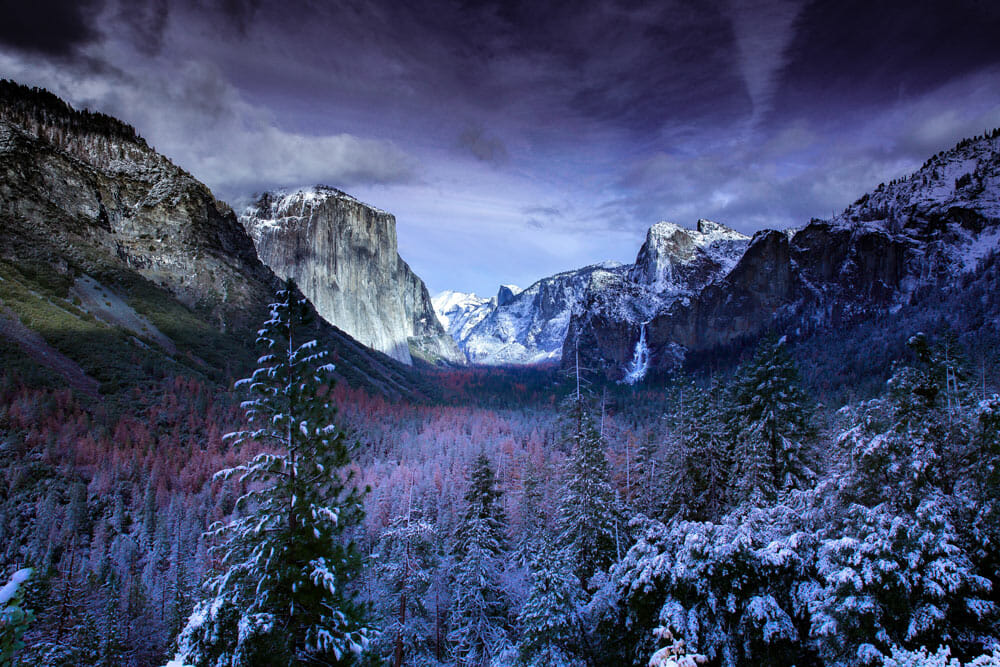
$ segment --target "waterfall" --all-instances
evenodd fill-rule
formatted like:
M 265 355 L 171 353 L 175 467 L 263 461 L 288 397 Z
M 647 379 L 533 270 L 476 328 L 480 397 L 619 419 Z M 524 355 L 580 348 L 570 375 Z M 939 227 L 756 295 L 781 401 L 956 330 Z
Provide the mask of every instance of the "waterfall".
M 627 368 L 622 382 L 632 385 L 641 381 L 645 376 L 648 370 L 650 358 L 648 346 L 646 340 L 646 328 L 648 321 L 641 323 L 640 336 L 636 344 L 632 361 Z

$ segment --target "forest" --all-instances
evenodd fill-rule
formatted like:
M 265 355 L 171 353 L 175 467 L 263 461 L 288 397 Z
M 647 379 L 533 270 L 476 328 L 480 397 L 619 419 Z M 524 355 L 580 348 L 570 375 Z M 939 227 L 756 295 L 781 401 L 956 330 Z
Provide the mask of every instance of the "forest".
M 761 339 L 730 372 L 673 376 L 645 389 L 603 384 L 583 369 L 520 371 L 462 369 L 438 372 L 444 398 L 423 404 L 388 400 L 325 378 L 322 350 L 306 340 L 286 367 L 313 369 L 293 411 L 275 406 L 281 390 L 248 401 L 248 384 L 259 390 L 283 363 L 281 351 L 265 355 L 249 381 L 228 389 L 178 374 L 134 390 L 116 411 L 101 410 L 68 389 L 31 387 L 13 372 L 0 378 L 3 571 L 33 570 L 13 598 L 24 637 L 5 634 L 5 655 L 19 665 L 165 665 L 293 664 L 272 657 L 310 645 L 320 657 L 300 664 L 423 665 L 997 665 L 1000 534 L 1000 400 L 956 335 L 943 331 L 912 334 L 876 396 L 824 406 L 804 379 L 797 356 L 809 349 L 773 335 Z M 299 486 L 314 510 L 299 521 L 311 531 L 297 549 L 338 549 L 322 587 L 307 576 L 281 604 L 308 618 L 311 609 L 344 632 L 323 641 L 257 608 L 270 581 L 267 554 L 282 548 L 283 522 L 295 520 L 267 490 L 282 487 L 284 420 L 297 413 L 326 447 L 305 452 L 295 469 L 324 482 Z M 330 591 L 340 612 L 318 603 L 312 589 Z M 234 567 L 233 552 L 257 556 Z M 219 612 L 231 603 L 239 622 Z

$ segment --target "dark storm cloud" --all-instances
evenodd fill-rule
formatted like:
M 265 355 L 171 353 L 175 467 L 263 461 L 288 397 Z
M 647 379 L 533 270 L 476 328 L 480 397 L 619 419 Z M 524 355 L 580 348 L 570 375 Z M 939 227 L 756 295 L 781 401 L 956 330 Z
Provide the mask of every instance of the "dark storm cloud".
M 125 0 L 116 7 L 117 16 L 113 20 L 124 24 L 127 33 L 131 38 L 134 47 L 143 54 L 150 55 L 158 54 L 162 49 L 164 36 L 168 23 L 170 11 L 169 0 L 147 0 L 143 2 L 134 2 Z
M 261 0 L 220 0 L 219 5 L 219 9 L 229 21 L 229 25 L 231 25 L 242 34 L 245 34 L 248 26 L 253 20 L 257 12 L 261 5 Z
M 65 57 L 76 53 L 80 47 L 95 40 L 99 35 L 93 22 L 101 4 L 100 0 L 31 0 L 5 3 L 0 16 L 0 44 L 20 50 L 45 54 L 58 57 Z
M 379 104 L 393 127 L 425 122 L 464 126 L 463 115 L 475 114 L 516 129 L 535 140 L 566 141 L 576 128 L 622 131 L 652 139 L 662 127 L 692 117 L 729 123 L 750 106 L 737 59 L 730 48 L 735 37 L 725 3 L 668 2 L 640 4 L 629 2 L 514 2 L 475 4 L 440 0 L 417 3 L 347 1 L 329 5 L 297 1 L 279 4 L 220 3 L 211 10 L 219 32 L 230 32 L 234 23 L 246 24 L 246 56 L 231 63 L 232 75 L 270 100 L 307 95 L 316 106 L 327 100 L 341 108 L 359 107 L 358 114 L 370 120 L 372 106 Z M 186 7 L 182 21 L 204 22 L 205 10 Z
M 51 88 L 75 103 L 123 116 L 166 153 L 229 199 L 263 188 L 321 182 L 342 187 L 398 215 L 401 250 L 433 288 L 489 288 L 500 282 L 528 283 L 546 274 L 605 259 L 631 261 L 648 225 L 662 218 L 688 225 L 705 216 L 745 231 L 801 225 L 813 216 L 828 216 L 882 181 L 901 176 L 958 139 L 1000 124 L 1000 7 L 986 0 L 704 0 L 466 1 L 320 0 L 93 0 L 83 3 L 26 3 L 0 25 L 0 74 Z M 470 258 L 461 268 L 441 257 Z
M 793 111 L 838 114 L 845 109 L 855 110 L 888 105 L 901 98 L 924 93 L 969 73 L 1000 62 L 1000 4 L 986 0 L 932 0 L 924 1 L 816 0 L 805 7 L 797 22 L 796 36 L 789 49 L 790 59 L 783 73 L 779 96 Z

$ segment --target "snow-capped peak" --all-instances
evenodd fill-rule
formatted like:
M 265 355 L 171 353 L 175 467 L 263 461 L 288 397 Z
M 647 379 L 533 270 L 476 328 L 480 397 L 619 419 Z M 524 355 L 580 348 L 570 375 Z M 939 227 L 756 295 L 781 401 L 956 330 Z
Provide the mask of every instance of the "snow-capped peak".
M 260 197 L 256 203 L 247 207 L 242 215 L 258 219 L 260 224 L 277 224 L 280 220 L 290 218 L 306 218 L 317 207 L 332 199 L 357 203 L 378 213 L 386 212 L 358 200 L 354 197 L 334 187 L 318 184 L 319 185 L 269 191 Z
M 704 219 L 699 219 L 695 229 L 688 229 L 671 222 L 663 221 L 656 223 L 649 228 L 645 242 L 640 250 L 630 276 L 633 281 L 649 286 L 657 293 L 682 291 L 695 283 L 704 284 L 713 276 L 728 273 L 740 258 L 750 238 L 719 223 Z
M 446 290 L 438 294 L 431 299 L 437 318 L 452 337 L 460 341 L 465 333 L 489 314 L 494 306 L 496 300 L 482 298 L 473 293 L 468 293 L 450 290 Z

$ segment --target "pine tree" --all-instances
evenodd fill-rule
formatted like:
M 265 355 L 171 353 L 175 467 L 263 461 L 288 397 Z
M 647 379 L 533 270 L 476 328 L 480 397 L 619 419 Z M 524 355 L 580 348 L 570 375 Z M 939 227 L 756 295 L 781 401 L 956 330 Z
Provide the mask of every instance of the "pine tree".
M 394 667 L 415 663 L 418 655 L 429 653 L 432 621 L 426 598 L 436 563 L 434 544 L 435 531 L 431 524 L 421 519 L 415 511 L 394 519 L 381 535 L 376 556 L 376 575 L 384 589 L 379 605 L 383 619 L 379 641 L 380 654 L 392 656 L 391 663 Z
M 951 490 L 950 478 L 963 475 L 957 462 L 971 437 L 972 427 L 968 414 L 959 408 L 962 403 L 971 403 L 966 385 L 953 379 L 961 376 L 953 366 L 956 350 L 945 353 L 944 348 L 932 348 L 923 334 L 916 334 L 907 342 L 914 355 L 913 364 L 895 366 L 887 385 L 887 398 L 865 401 L 858 407 L 853 426 L 839 436 L 841 448 L 851 453 L 849 470 L 845 480 L 844 491 L 855 502 L 870 506 L 886 501 L 899 510 L 913 511 L 931 490 Z
M 581 664 L 574 648 L 580 633 L 579 609 L 584 597 L 579 581 L 574 572 L 566 566 L 568 560 L 550 540 L 541 540 L 538 544 L 530 566 L 531 586 L 529 593 L 518 619 L 518 624 L 521 630 L 520 652 L 522 661 L 531 667 L 551 666 L 555 667 Z
M 508 601 L 505 596 L 501 579 L 505 546 L 506 518 L 500 503 L 501 495 L 489 460 L 485 454 L 480 454 L 475 463 L 471 475 L 469 488 L 465 495 L 465 511 L 455 535 L 455 575 L 451 613 L 451 630 L 448 636 L 454 647 L 454 654 L 461 667 L 485 667 L 502 649 L 506 642 Z
M 618 500 L 610 481 L 609 465 L 604 450 L 604 442 L 596 428 L 588 408 L 582 398 L 578 395 L 570 400 L 566 408 L 564 423 L 564 442 L 572 447 L 567 464 L 560 498 L 559 519 L 559 543 L 571 560 L 573 568 L 584 587 L 595 572 L 606 570 L 615 561 L 622 544 L 627 545 L 627 537 L 620 532 L 625 530 L 621 520 Z
M 971 478 L 975 484 L 972 525 L 973 551 L 982 571 L 993 573 L 994 590 L 1000 591 L 1000 396 L 995 394 L 989 398 L 981 400 L 977 408 L 978 425 L 973 441 Z
M 738 374 L 733 388 L 731 428 L 735 439 L 734 465 L 731 485 L 737 500 L 759 505 L 774 499 L 780 492 L 805 487 L 815 476 L 810 465 L 807 441 L 811 435 L 809 401 L 799 385 L 798 372 L 783 340 L 772 335 L 762 341 L 753 358 Z
M 121 664 L 127 651 L 125 636 L 127 631 L 121 591 L 123 582 L 113 573 L 103 586 L 106 594 L 106 603 L 103 616 L 102 638 L 99 657 L 97 663 L 98 667 L 116 667 Z
M 715 520 L 724 512 L 730 464 L 725 440 L 724 427 L 715 398 L 721 390 L 715 384 L 708 392 L 689 381 L 679 383 L 675 390 L 672 410 L 666 416 L 669 428 L 669 441 L 672 446 L 666 462 L 666 469 L 663 477 L 664 517 L 688 520 Z
M 538 531 L 540 527 L 546 525 L 547 521 L 543 507 L 544 499 L 544 491 L 542 485 L 542 477 L 534 466 L 528 466 L 524 474 L 519 523 L 514 526 L 516 541 L 514 548 L 514 562 L 521 566 L 527 566 L 538 547 L 540 536 Z
M 33 611 L 24 609 L 24 583 L 30 578 L 32 571 L 29 567 L 15 572 L 6 585 L 0 588 L 0 664 L 12 664 L 14 656 L 24 645 L 22 638 L 34 618 Z
M 368 642 L 362 607 L 353 600 L 348 586 L 361 565 L 357 547 L 344 533 L 362 518 L 361 494 L 347 469 L 353 447 L 332 420 L 335 412 L 325 393 L 332 384 L 332 365 L 322 363 L 326 353 L 317 350 L 317 341 L 299 342 L 310 319 L 310 308 L 289 280 L 271 308 L 271 317 L 260 331 L 257 342 L 266 349 L 253 376 L 236 384 L 248 387 L 252 397 L 243 404 L 248 420 L 258 428 L 229 434 L 237 446 L 257 442 L 264 450 L 246 464 L 216 473 L 217 480 L 236 480 L 246 491 L 236 502 L 233 520 L 213 526 L 209 532 L 218 542 L 214 548 L 222 570 L 205 583 L 210 596 L 197 605 L 179 639 L 179 658 L 194 667 L 278 664 L 352 664 Z

